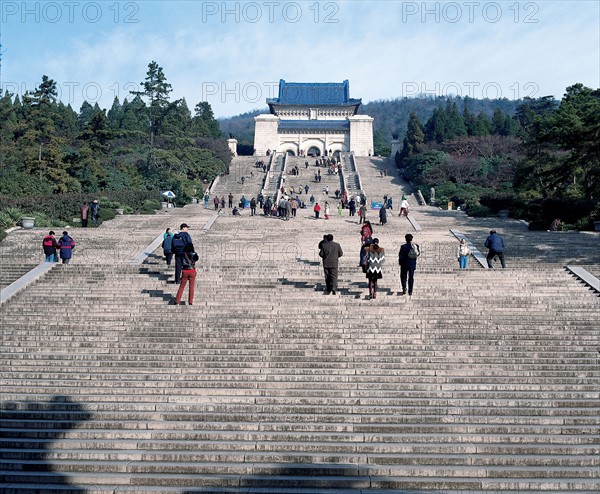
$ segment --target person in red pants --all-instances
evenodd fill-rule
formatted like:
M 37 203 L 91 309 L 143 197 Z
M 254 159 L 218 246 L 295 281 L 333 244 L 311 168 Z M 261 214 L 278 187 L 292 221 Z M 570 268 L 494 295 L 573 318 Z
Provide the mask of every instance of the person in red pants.
M 196 271 L 195 264 L 198 260 L 198 255 L 192 250 L 189 247 L 183 255 L 183 261 L 180 284 L 175 301 L 175 305 L 179 305 L 185 289 L 186 285 L 189 281 L 188 301 L 188 305 L 193 305 L 194 294 L 195 292 L 195 282 L 197 273 Z

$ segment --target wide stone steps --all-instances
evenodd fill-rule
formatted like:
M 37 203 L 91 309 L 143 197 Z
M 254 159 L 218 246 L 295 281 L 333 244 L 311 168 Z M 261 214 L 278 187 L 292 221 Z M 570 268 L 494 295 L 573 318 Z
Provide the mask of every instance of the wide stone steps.
M 423 230 L 415 235 L 424 250 L 417 271 L 414 297 L 399 297 L 399 269 L 396 256 L 409 223 L 397 217 L 375 231 L 389 254 L 377 300 L 366 300 L 367 281 L 358 267 L 358 225 L 333 213 L 330 222 L 310 220 L 311 211 L 304 210 L 295 221 L 220 215 L 208 230 L 201 230 L 213 213 L 198 205 L 149 217 L 122 217 L 97 229 L 75 229 L 83 253 L 69 266 L 60 265 L 2 306 L 3 329 L 0 348 L 0 479 L 2 492 L 192 492 L 349 493 L 451 490 L 597 492 L 600 488 L 600 371 L 598 367 L 600 297 L 580 285 L 562 266 L 576 244 L 576 260 L 589 267 L 598 263 L 597 238 L 589 235 L 556 235 L 531 233 L 514 220 L 477 219 L 412 204 Z M 194 307 L 168 306 L 177 291 L 159 247 L 141 267 L 127 264 L 167 227 L 186 221 L 201 257 Z M 510 269 L 486 271 L 471 260 L 468 272 L 458 272 L 455 259 L 456 242 L 448 228 L 464 231 L 481 250 L 489 228 L 499 229 L 512 250 L 506 254 Z M 323 296 L 323 273 L 315 245 L 330 231 L 343 246 L 338 296 Z M 379 177 L 376 159 L 370 171 L 359 171 L 375 195 L 392 195 L 396 209 L 404 186 L 396 177 Z M 8 253 L 31 241 L 31 256 L 40 258 L 39 232 L 7 237 Z

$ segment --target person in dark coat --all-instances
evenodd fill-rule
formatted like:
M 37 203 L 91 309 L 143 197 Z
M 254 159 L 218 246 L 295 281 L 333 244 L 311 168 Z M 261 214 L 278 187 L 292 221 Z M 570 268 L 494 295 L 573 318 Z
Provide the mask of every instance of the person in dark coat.
M 384 226 L 387 222 L 387 211 L 385 207 L 382 207 L 379 211 L 380 224 Z
M 68 233 L 67 231 L 63 231 L 63 235 L 58 241 L 58 245 L 60 249 L 60 257 L 62 260 L 62 264 L 69 264 L 72 257 L 72 253 L 75 247 L 75 243 L 72 237 Z
M 188 232 L 189 226 L 185 223 L 180 224 L 180 232 L 174 235 L 173 240 L 173 250 L 175 257 L 175 283 L 179 285 L 184 257 L 184 253 L 187 249 L 191 249 L 191 251 L 195 251 L 191 237 Z
M 406 243 L 401 246 L 399 253 L 399 264 L 401 268 L 401 281 L 402 291 L 401 295 L 405 295 L 407 292 L 407 280 L 408 282 L 408 295 L 411 296 L 413 292 L 414 282 L 414 274 L 417 264 L 417 258 L 409 256 L 413 242 L 413 236 L 410 234 L 406 234 L 405 237 Z M 417 244 L 417 249 L 419 248 Z
M 42 245 L 45 256 L 45 262 L 58 262 L 58 258 L 57 251 L 60 248 L 54 236 L 56 232 L 52 231 L 49 231 L 49 234 L 43 238 Z
M 163 236 L 163 240 L 162 245 L 163 249 L 163 253 L 165 257 L 167 266 L 170 266 L 173 256 L 173 240 L 174 234 L 172 233 L 170 228 L 167 228 Z
M 327 241 L 321 245 L 319 255 L 323 260 L 323 265 L 325 274 L 326 292 L 335 295 L 337 288 L 339 258 L 343 256 L 343 252 L 339 243 L 333 241 L 333 234 L 328 234 L 326 238 Z
M 90 209 L 91 217 L 91 221 L 93 226 L 98 226 L 99 224 L 99 215 L 100 207 L 99 203 L 97 199 L 94 199 L 91 204 Z
M 498 235 L 495 230 L 491 230 L 490 233 L 485 242 L 485 247 L 488 248 L 488 253 L 486 257 L 488 268 L 493 269 L 493 260 L 496 255 L 499 258 L 502 266 L 502 268 L 506 268 L 505 260 L 503 252 L 504 248 L 504 243 L 502 237 Z

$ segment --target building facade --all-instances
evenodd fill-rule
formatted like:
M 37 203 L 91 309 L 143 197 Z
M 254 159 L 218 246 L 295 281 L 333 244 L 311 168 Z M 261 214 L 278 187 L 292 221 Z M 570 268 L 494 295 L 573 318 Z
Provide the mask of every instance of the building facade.
M 266 155 L 268 151 L 286 152 L 297 156 L 302 155 L 321 156 L 325 154 L 352 151 L 358 156 L 373 156 L 373 119 L 365 115 L 356 115 L 362 100 L 349 98 L 349 84 L 348 79 L 341 83 L 289 83 L 280 79 L 278 98 L 266 99 L 271 113 L 255 116 L 255 126 L 254 147 L 256 155 Z

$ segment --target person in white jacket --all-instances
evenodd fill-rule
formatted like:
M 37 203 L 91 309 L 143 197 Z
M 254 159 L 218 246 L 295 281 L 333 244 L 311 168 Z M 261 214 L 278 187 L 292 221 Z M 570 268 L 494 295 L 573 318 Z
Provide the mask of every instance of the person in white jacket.
M 457 257 L 459 264 L 459 270 L 467 270 L 468 260 L 471 252 L 468 246 L 465 238 L 462 238 L 459 243 L 457 250 Z

